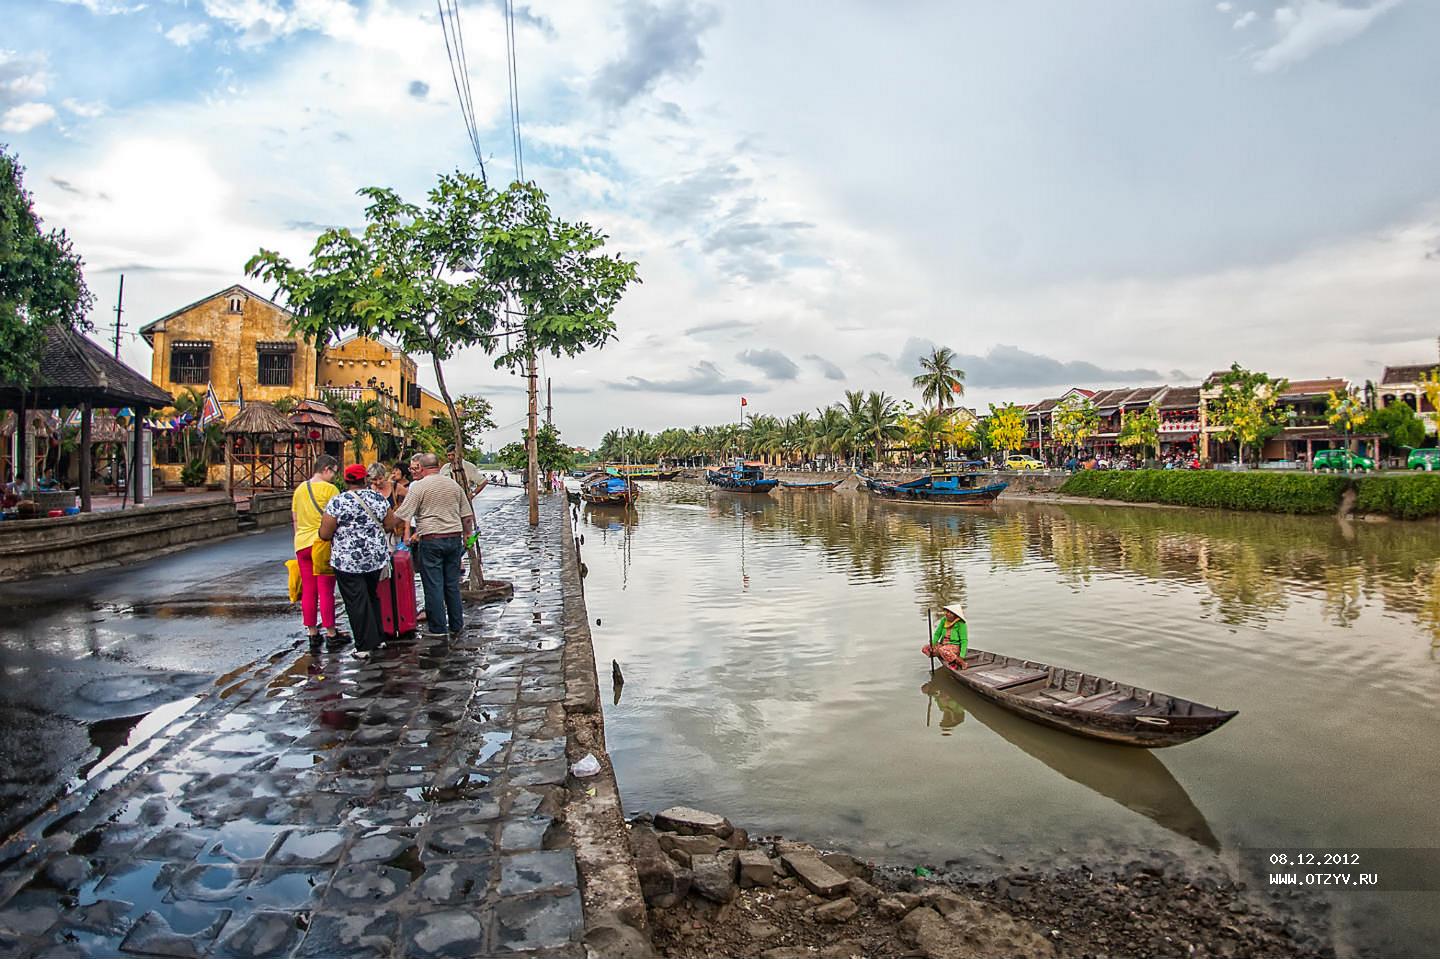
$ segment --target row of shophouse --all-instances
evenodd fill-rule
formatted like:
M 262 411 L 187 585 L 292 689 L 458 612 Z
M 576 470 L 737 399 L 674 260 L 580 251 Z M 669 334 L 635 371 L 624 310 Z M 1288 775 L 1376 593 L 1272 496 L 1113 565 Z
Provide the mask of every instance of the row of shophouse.
M 379 448 L 367 442 L 363 459 L 368 462 L 404 448 L 407 426 L 449 420 L 443 399 L 418 384 L 416 361 L 394 345 L 382 340 L 353 336 L 319 349 L 291 332 L 291 311 L 238 284 L 196 301 L 143 326 L 139 332 L 152 349 L 151 382 L 176 397 L 191 389 L 202 395 L 212 389 L 226 422 L 233 422 L 246 404 L 272 404 L 285 400 L 304 407 L 290 416 L 311 448 L 354 459 L 326 406 L 338 401 L 375 400 L 381 411 L 374 421 L 387 439 Z M 183 442 L 178 432 L 157 435 L 153 463 L 165 483 L 177 482 L 184 462 Z M 215 450 L 210 463 L 210 480 L 220 481 L 225 457 Z
M 1223 371 L 1211 374 L 1201 385 L 1129 387 L 1105 390 L 1074 388 L 1026 407 L 1027 434 L 1024 448 L 1044 458 L 1062 455 L 1062 445 L 1055 437 L 1055 416 L 1067 403 L 1089 401 L 1099 415 L 1099 425 L 1083 446 L 1102 455 L 1119 453 L 1119 439 L 1124 417 L 1154 406 L 1159 414 L 1159 451 L 1162 457 L 1171 455 L 1194 456 L 1205 462 L 1223 462 L 1236 457 L 1235 444 L 1218 437 L 1222 430 L 1208 415 L 1210 404 L 1220 396 Z M 1330 392 L 1343 393 L 1352 389 L 1352 383 L 1342 377 L 1291 381 L 1275 400 L 1286 416 L 1280 431 L 1264 443 L 1259 455 L 1261 462 L 1308 462 L 1317 450 L 1356 444 L 1378 459 L 1381 437 L 1364 433 L 1348 437 L 1327 421 L 1327 405 Z M 1425 398 L 1420 379 L 1440 364 L 1428 363 L 1385 367 L 1379 383 L 1365 383 L 1361 392 L 1371 409 L 1403 401 L 1416 411 L 1424 421 L 1427 434 L 1437 434 L 1437 411 Z

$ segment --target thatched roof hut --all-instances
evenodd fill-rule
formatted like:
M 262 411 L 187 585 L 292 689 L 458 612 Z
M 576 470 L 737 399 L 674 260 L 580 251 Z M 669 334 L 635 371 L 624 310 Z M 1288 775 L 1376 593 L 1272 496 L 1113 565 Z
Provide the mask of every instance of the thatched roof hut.
M 224 433 L 228 435 L 259 435 L 288 436 L 296 432 L 296 427 L 271 404 L 260 402 L 248 402 L 240 412 L 236 414 L 224 428 Z
M 302 437 L 325 443 L 345 443 L 346 435 L 329 407 L 319 400 L 305 399 L 299 403 L 289 417 Z

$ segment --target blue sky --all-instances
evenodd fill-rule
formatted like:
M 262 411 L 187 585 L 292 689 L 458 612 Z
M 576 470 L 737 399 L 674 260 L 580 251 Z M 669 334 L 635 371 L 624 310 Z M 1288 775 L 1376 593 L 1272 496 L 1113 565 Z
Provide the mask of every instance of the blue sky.
M 551 193 L 558 213 L 601 226 L 645 278 L 617 313 L 622 339 L 595 354 L 546 364 L 557 385 L 556 417 L 569 439 L 592 443 L 606 427 L 713 423 L 733 417 L 742 391 L 755 411 L 783 414 L 831 402 L 846 388 L 880 388 L 907 397 L 916 354 L 936 342 L 962 353 L 970 403 L 1035 400 L 1073 385 L 1105 386 L 1191 379 L 1236 360 L 1288 376 L 1376 377 L 1382 364 L 1435 359 L 1440 312 L 1440 131 L 1433 100 L 1440 81 L 1440 5 L 1415 1 L 875 3 L 536 2 L 519 8 L 516 35 L 527 174 Z M 374 0 L 0 0 L 0 139 L 20 154 L 41 215 L 76 238 L 105 323 L 122 269 L 131 328 L 239 280 L 244 260 L 262 244 L 300 257 L 321 225 L 357 222 L 356 188 L 383 183 L 417 199 L 438 172 L 471 164 L 433 1 Z M 492 181 L 512 178 L 500 3 L 462 4 L 476 115 Z M 446 370 L 451 385 L 492 393 L 504 425 L 523 416 L 519 382 L 464 354 Z M 136 339 L 125 355 L 148 370 L 148 350 Z

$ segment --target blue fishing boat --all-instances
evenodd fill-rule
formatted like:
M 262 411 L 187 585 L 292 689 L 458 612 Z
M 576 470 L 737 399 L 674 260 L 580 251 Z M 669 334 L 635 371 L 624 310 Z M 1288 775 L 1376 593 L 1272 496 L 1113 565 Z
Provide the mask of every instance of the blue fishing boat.
M 993 476 L 976 472 L 971 469 L 974 464 L 964 461 L 950 460 L 943 467 L 932 471 L 929 475 L 904 483 L 890 483 L 862 474 L 858 477 L 870 492 L 881 497 L 956 506 L 981 506 L 991 504 L 1008 486 L 1008 482 L 996 480 Z
M 603 472 L 595 472 L 580 481 L 579 498 L 589 505 L 608 506 L 627 506 L 633 503 L 639 494 L 639 486 L 630 477 L 613 476 Z
M 765 478 L 762 469 L 738 460 L 730 466 L 719 470 L 707 470 L 706 476 L 707 482 L 718 487 L 736 492 L 755 493 L 768 493 L 778 485 L 778 480 Z

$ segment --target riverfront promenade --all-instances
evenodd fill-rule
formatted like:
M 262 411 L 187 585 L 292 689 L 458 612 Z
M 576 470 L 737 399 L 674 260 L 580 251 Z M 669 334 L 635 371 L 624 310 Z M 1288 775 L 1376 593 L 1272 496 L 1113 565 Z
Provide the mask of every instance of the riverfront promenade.
M 527 527 L 524 499 L 518 498 L 483 515 L 486 575 L 515 582 L 515 600 L 470 610 L 464 637 L 455 643 L 403 642 L 368 664 L 342 653 L 311 656 L 304 642 L 221 678 L 208 693 L 154 714 L 154 733 L 91 771 L 89 778 L 0 848 L 0 956 L 369 956 L 582 955 L 583 912 L 575 855 L 563 819 L 566 794 L 565 513 L 555 498 L 546 503 L 538 531 Z

